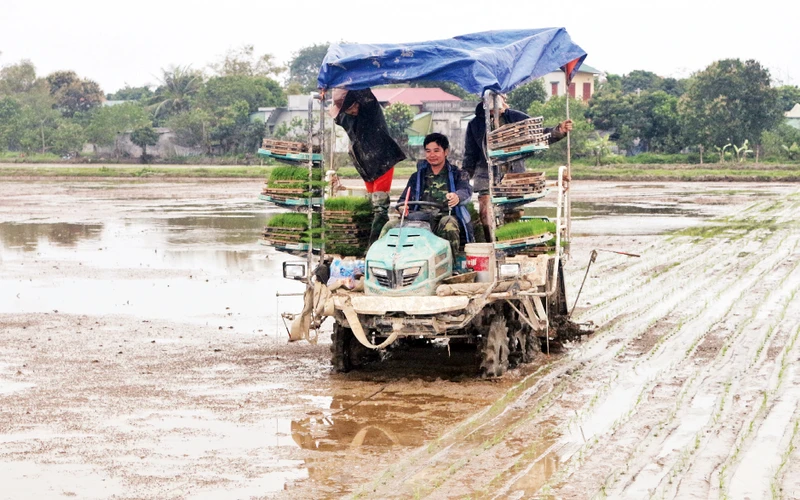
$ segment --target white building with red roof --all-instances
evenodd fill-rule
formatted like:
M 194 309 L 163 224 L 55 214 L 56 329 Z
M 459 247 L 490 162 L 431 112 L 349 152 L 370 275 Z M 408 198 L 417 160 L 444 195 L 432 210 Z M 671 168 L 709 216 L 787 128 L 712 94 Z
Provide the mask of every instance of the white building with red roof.
M 457 101 L 461 101 L 462 99 L 439 88 L 419 88 L 406 87 L 402 88 L 374 88 L 373 93 L 381 104 L 384 107 L 398 102 L 406 104 L 412 107 L 416 113 L 422 112 L 425 102 Z

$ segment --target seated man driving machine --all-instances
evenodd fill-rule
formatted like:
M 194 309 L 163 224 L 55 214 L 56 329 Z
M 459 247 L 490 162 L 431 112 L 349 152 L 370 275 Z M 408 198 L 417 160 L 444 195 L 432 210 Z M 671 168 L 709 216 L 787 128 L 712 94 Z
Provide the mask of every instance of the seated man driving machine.
M 409 220 L 424 220 L 428 222 L 436 235 L 450 242 L 453 257 L 459 250 L 462 233 L 465 242 L 470 243 L 474 241 L 470 216 L 465 205 L 471 202 L 472 190 L 467 172 L 450 163 L 447 158 L 449 151 L 449 140 L 444 134 L 433 133 L 426 136 L 423 142 L 426 159 L 418 161 L 416 173 L 412 174 L 398 201 L 398 209 L 406 210 L 406 198 L 410 201 L 428 202 L 424 205 L 408 204 Z M 391 220 L 384 226 L 381 237 L 390 229 L 399 226 L 400 220 Z

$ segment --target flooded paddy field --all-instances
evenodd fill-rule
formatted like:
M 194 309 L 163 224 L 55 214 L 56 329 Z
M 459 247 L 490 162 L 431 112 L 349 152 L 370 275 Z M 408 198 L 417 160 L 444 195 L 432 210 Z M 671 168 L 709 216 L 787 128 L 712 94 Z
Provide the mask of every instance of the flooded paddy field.
M 257 200 L 260 181 L 3 181 L 0 191 L 0 498 L 546 498 L 729 498 L 800 497 L 799 413 L 800 255 L 800 186 L 775 184 L 579 182 L 573 186 L 573 244 L 566 268 L 568 300 L 572 305 L 593 249 L 639 253 L 640 259 L 602 251 L 591 268 L 574 312 L 577 320 L 595 323 L 596 334 L 491 381 L 476 378 L 477 364 L 472 353 L 413 347 L 392 351 L 384 362 L 344 375 L 329 373 L 329 339 L 290 344 L 279 311 L 299 311 L 298 298 L 275 295 L 302 291 L 302 285 L 279 278 L 285 256 L 257 244 L 262 226 L 277 210 Z M 526 210 L 529 215 L 555 215 L 553 205 L 539 201 Z

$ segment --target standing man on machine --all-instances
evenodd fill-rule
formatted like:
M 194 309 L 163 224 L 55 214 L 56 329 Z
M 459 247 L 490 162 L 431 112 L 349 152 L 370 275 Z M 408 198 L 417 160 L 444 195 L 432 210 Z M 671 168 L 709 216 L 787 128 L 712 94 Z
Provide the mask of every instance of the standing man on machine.
M 490 228 L 489 211 L 489 179 L 487 161 L 487 155 L 485 151 L 486 135 L 485 113 L 482 101 L 476 107 L 475 116 L 468 124 L 465 140 L 465 149 L 463 167 L 468 173 L 473 182 L 473 189 L 479 193 L 479 213 L 485 239 L 489 241 Z M 530 118 L 527 114 L 509 108 L 502 93 L 495 96 L 500 99 L 499 116 L 495 117 L 494 106 L 491 111 L 493 122 L 498 127 L 511 123 L 515 123 Z M 572 131 L 573 125 L 572 119 L 559 123 L 556 127 L 543 129 L 545 134 L 550 133 L 549 144 L 555 143 L 565 137 L 568 131 Z M 516 173 L 525 172 L 525 164 L 523 159 L 511 162 L 510 172 Z
M 388 220 L 389 196 L 395 165 L 406 158 L 405 154 L 390 135 L 380 104 L 370 89 L 348 91 L 343 89 L 335 88 L 332 95 L 333 103 L 330 112 L 336 124 L 344 129 L 350 141 L 349 153 L 354 166 L 365 183 L 372 206 L 373 218 L 369 241 L 370 245 L 377 240 L 384 225 Z

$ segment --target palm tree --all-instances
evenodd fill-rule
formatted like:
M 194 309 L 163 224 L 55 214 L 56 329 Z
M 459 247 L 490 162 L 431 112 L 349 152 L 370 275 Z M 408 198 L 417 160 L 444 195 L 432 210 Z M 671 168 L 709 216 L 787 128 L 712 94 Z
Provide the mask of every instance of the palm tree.
M 193 70 L 188 66 L 181 67 L 177 66 L 162 71 L 161 83 L 155 91 L 154 95 L 149 101 L 155 117 L 157 119 L 170 114 L 175 114 L 188 109 L 191 99 L 200 89 L 203 82 L 203 75 L 201 71 Z

